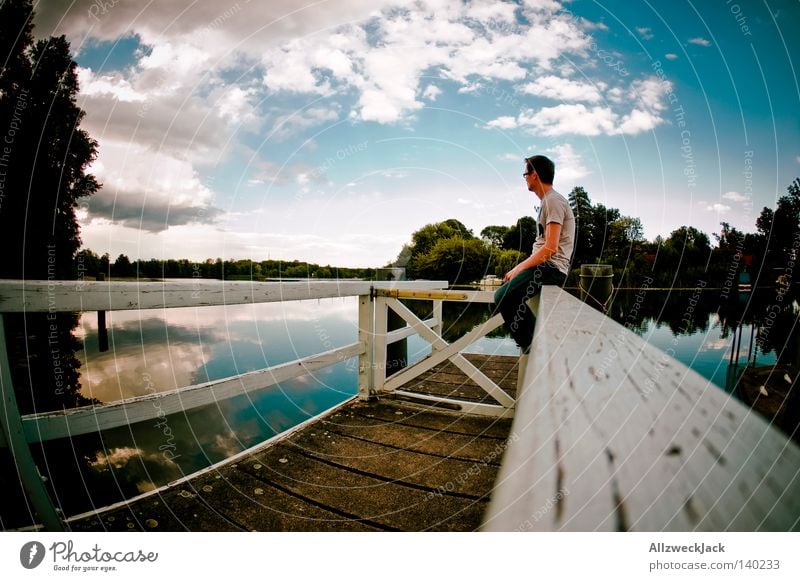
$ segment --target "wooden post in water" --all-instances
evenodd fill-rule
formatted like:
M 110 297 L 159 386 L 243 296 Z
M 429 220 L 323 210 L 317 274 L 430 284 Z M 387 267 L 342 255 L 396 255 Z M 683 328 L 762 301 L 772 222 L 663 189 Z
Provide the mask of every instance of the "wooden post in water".
M 109 348 L 108 341 L 108 336 L 106 324 L 106 312 L 102 310 L 97 311 L 98 330 L 99 352 L 107 352 Z M 101 281 L 105 280 L 105 273 L 97 273 L 96 280 Z
M 385 361 L 385 373 L 384 377 L 388 377 L 407 367 L 408 357 L 407 339 L 402 339 L 398 341 L 390 343 L 386 346 Z M 396 281 L 405 279 L 405 268 L 387 268 L 385 269 L 376 269 L 376 281 Z M 388 309 L 386 324 L 386 333 L 406 327 L 406 321 L 391 309 Z M 376 352 L 376 362 L 380 363 L 381 354 Z
M 585 264 L 581 266 L 579 284 L 581 300 L 606 313 L 610 299 L 613 292 L 613 270 L 612 265 L 604 264 Z

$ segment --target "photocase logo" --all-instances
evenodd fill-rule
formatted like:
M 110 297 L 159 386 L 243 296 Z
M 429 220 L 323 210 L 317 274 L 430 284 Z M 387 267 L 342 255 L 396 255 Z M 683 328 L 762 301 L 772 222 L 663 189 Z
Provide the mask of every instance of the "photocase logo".
M 43 544 L 37 541 L 31 541 L 23 545 L 20 552 L 20 561 L 23 567 L 27 569 L 33 569 L 39 566 L 45 557 L 45 548 Z

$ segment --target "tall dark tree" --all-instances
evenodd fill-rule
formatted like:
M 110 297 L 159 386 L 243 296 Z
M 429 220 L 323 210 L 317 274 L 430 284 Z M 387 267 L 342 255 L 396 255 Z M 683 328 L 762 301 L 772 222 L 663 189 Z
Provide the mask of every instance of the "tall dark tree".
M 796 178 L 787 189 L 787 194 L 779 198 L 775 211 L 765 207 L 756 222 L 757 229 L 764 237 L 766 248 L 765 265 L 769 268 L 785 269 L 789 261 L 797 258 L 798 246 L 800 239 L 800 178 Z
M 577 265 L 596 262 L 597 254 L 595 250 L 595 230 L 593 221 L 595 216 L 593 208 L 588 194 L 583 187 L 578 186 L 573 189 L 568 198 L 575 217 L 576 225 L 576 236 L 573 263 Z
M 79 229 L 75 214 L 79 199 L 97 192 L 99 184 L 86 170 L 96 154 L 97 144 L 79 126 L 85 113 L 76 104 L 78 89 L 76 64 L 71 57 L 68 43 L 63 36 L 34 42 L 32 31 L 33 12 L 30 0 L 4 0 L 0 5 L 0 129 L 0 195 L 0 229 L 6 242 L 4 257 L 0 264 L 0 277 L 22 279 L 66 279 L 76 277 L 75 257 L 80 244 Z M 74 354 L 81 345 L 71 332 L 78 320 L 74 313 L 39 313 L 5 317 L 12 372 L 20 407 L 25 412 L 40 411 L 87 402 L 79 393 L 78 361 Z
M 536 230 L 536 222 L 534 218 L 529 216 L 524 216 L 519 218 L 514 226 L 510 227 L 503 240 L 503 248 L 507 250 L 515 250 L 526 255 L 530 254 L 537 235 Z

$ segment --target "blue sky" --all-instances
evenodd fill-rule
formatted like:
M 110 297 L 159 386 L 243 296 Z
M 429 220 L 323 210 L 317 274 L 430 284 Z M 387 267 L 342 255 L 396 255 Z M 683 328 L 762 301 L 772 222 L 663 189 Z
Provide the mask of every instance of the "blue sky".
M 83 125 L 100 144 L 100 154 L 92 169 L 105 186 L 80 211 L 84 245 L 96 251 L 140 257 L 292 259 L 352 266 L 380 266 L 393 259 L 414 230 L 430 222 L 456 217 L 477 233 L 489 224 L 511 225 L 522 215 L 535 215 L 533 195 L 524 189 L 522 158 L 539 152 L 551 156 L 557 163 L 555 187 L 565 195 L 576 185 L 584 186 L 592 199 L 642 219 L 648 239 L 688 224 L 715 233 L 721 220 L 750 232 L 763 205 L 771 206 L 800 172 L 800 91 L 793 57 L 800 55 L 795 27 L 800 18 L 798 2 L 614 2 L 534 0 L 522 2 L 425 2 L 333 0 L 307 4 L 282 0 L 266 3 L 199 0 L 167 3 L 125 2 L 73 2 L 68 10 L 50 2 L 37 5 L 37 34 L 65 33 L 71 41 L 80 69 L 80 104 L 87 112 Z

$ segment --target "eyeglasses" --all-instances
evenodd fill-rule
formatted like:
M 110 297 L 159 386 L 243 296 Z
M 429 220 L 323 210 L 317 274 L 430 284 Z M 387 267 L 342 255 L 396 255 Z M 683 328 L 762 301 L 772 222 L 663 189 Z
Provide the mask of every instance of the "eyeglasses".
M 535 171 L 532 171 L 524 173 L 521 175 L 525 178 L 530 175 L 534 173 L 535 173 Z

